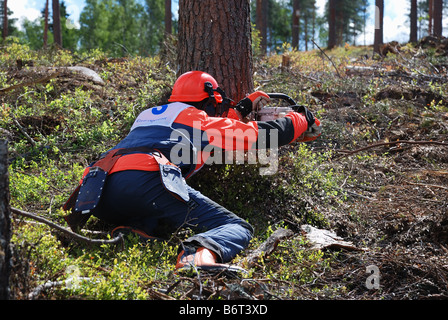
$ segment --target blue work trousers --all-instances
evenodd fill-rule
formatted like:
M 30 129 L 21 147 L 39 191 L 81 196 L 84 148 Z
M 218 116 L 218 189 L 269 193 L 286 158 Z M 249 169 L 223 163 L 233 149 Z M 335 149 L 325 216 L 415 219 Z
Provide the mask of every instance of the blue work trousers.
M 160 172 L 150 172 L 129 170 L 111 174 L 107 179 L 99 205 L 94 211 L 94 215 L 107 222 L 117 225 L 130 226 L 142 230 L 151 236 L 164 239 L 169 239 L 173 233 L 181 228 L 188 227 L 195 231 L 196 235 L 189 238 L 180 245 L 179 252 L 185 246 L 206 247 L 217 254 L 219 262 L 228 262 L 247 247 L 253 235 L 253 229 L 251 225 L 231 212 L 187 185 L 190 200 L 186 202 L 178 199 L 165 189 L 161 182 Z

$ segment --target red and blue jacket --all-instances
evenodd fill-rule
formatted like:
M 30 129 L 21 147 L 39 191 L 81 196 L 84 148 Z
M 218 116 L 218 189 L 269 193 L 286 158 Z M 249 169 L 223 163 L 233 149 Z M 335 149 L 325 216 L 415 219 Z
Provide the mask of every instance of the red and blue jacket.
M 144 147 L 151 149 L 156 149 L 163 153 L 168 160 L 180 168 L 186 179 L 198 171 L 204 164 L 210 151 L 217 148 L 227 151 L 244 151 L 255 150 L 259 148 L 270 148 L 269 137 L 274 131 L 278 138 L 277 147 L 289 144 L 299 138 L 309 127 L 305 117 L 299 113 L 291 112 L 284 117 L 276 120 L 263 122 L 252 121 L 245 123 L 233 118 L 210 117 L 205 112 L 187 104 L 176 102 L 169 104 L 147 109 L 140 114 L 135 121 L 128 135 L 112 149 Z M 159 171 L 159 166 L 151 154 L 134 153 L 121 157 L 114 166 L 109 174 L 116 172 L 128 170 Z M 189 161 L 185 161 L 185 155 L 178 155 L 178 152 L 187 152 Z M 184 161 L 178 162 L 173 159 L 173 154 Z M 263 141 L 261 144 L 260 130 L 264 130 Z
M 218 151 L 240 151 L 244 152 L 283 146 L 297 140 L 308 128 L 308 123 L 304 115 L 294 112 L 276 120 L 261 122 L 252 121 L 246 123 L 233 118 L 211 117 L 205 112 L 187 104 L 177 102 L 144 110 L 136 119 L 128 135 L 98 161 L 86 168 L 77 188 L 64 206 L 66 210 L 74 206 L 76 211 L 89 212 L 97 206 L 107 175 L 130 170 L 160 172 L 162 182 L 165 188 L 177 198 L 187 202 L 189 198 L 185 180 L 200 170 L 207 160 Z

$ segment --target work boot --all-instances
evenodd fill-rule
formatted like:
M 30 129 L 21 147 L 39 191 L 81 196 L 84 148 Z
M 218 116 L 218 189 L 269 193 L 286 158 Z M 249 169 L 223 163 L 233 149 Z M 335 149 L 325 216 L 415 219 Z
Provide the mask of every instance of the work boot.
M 196 251 L 191 253 L 189 252 L 182 251 L 178 256 L 176 267 L 175 266 L 176 270 L 180 270 L 195 269 L 207 271 L 222 271 L 243 272 L 247 271 L 239 267 L 233 266 L 227 264 L 217 263 L 217 258 L 216 254 L 207 248 L 201 247 L 196 250 Z

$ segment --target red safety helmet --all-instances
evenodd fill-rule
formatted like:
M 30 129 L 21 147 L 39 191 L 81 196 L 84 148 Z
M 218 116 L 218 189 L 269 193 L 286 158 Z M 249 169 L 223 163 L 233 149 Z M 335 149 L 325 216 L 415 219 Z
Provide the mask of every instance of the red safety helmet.
M 181 75 L 177 80 L 174 85 L 171 96 L 168 101 L 171 102 L 199 102 L 209 98 L 214 98 L 217 103 L 223 103 L 223 97 L 215 91 L 219 88 L 217 81 L 210 75 L 204 72 L 198 71 L 191 71 Z

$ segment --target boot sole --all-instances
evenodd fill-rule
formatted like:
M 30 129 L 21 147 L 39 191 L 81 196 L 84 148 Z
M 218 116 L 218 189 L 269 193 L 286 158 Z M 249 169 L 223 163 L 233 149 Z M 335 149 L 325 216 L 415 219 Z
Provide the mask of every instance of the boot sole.
M 236 273 L 243 273 L 247 274 L 249 272 L 248 271 L 240 267 L 228 265 L 229 266 L 195 266 L 197 267 L 187 265 L 185 266 L 180 268 L 175 271 L 177 272 L 196 271 L 203 271 L 213 273 L 225 272 Z

